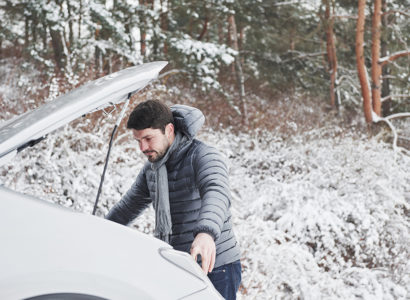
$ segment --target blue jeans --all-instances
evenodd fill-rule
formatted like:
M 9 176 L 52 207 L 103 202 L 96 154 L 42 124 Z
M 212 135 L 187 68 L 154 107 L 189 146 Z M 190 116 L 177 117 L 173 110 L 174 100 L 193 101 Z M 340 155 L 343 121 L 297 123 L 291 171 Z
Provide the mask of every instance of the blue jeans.
M 227 300 L 235 300 L 237 291 L 238 291 L 241 280 L 241 265 L 239 260 L 235 261 L 235 262 L 223 265 L 217 268 L 214 268 L 212 272 L 208 274 L 209 279 L 213 284 L 217 291 Z

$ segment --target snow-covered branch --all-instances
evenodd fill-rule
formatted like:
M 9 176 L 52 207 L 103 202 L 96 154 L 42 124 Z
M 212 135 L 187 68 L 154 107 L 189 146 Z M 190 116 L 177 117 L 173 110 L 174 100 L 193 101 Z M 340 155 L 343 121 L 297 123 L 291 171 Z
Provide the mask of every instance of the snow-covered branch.
M 390 10 L 390 11 L 385 12 L 380 15 L 383 16 L 397 13 L 400 14 L 404 15 L 405 16 L 410 17 L 410 13 L 407 11 L 394 10 Z
M 410 112 L 401 113 L 395 114 L 385 117 L 381 117 L 377 115 L 373 110 L 372 113 L 372 118 L 374 123 L 377 123 L 383 121 L 390 127 L 394 136 L 393 143 L 393 148 L 396 153 L 398 149 L 397 145 L 398 135 L 396 129 L 390 121 L 390 120 L 398 118 L 401 118 L 410 117 Z
M 392 119 L 401 118 L 410 117 L 410 112 L 406 112 L 402 113 L 399 113 L 388 116 L 383 119 L 386 119 L 390 120 Z
M 410 98 L 410 95 L 406 95 L 405 94 L 401 95 L 390 95 L 382 98 L 381 101 L 382 102 L 389 100 L 393 98 Z
M 300 2 L 296 0 L 297 1 L 286 1 L 273 4 L 273 6 L 277 6 L 288 5 L 297 4 Z
M 400 57 L 405 56 L 409 56 L 410 54 L 410 50 L 404 50 L 402 51 L 396 52 L 390 55 L 379 59 L 379 65 L 380 63 L 382 67 L 383 66 L 388 63 L 393 61 Z

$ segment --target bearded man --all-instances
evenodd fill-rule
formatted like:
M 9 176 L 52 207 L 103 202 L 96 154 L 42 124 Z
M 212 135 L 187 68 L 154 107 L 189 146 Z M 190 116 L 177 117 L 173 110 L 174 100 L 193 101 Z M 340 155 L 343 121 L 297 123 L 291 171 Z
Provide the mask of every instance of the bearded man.
M 199 259 L 202 269 L 208 276 L 215 287 L 225 299 L 236 299 L 236 295 L 241 279 L 240 249 L 232 229 L 230 206 L 231 195 L 226 164 L 216 149 L 196 139 L 195 136 L 204 123 L 204 116 L 199 109 L 183 105 L 175 105 L 170 108 L 156 100 L 148 100 L 137 105 L 128 119 L 127 128 L 132 130 L 133 135 L 148 160 L 138 175 L 132 186 L 117 204 L 111 210 L 105 218 L 125 225 L 134 220 L 151 202 L 155 210 L 155 236 L 172 245 L 174 249 L 190 253 L 195 260 Z

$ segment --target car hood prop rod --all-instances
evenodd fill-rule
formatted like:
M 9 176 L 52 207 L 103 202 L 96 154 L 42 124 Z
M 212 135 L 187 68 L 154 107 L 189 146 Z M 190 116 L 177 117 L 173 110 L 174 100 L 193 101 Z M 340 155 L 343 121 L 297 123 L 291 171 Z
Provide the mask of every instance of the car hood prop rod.
M 93 210 L 92 215 L 95 215 L 98 205 L 99 198 L 101 193 L 105 175 L 108 164 L 110 154 L 115 134 L 125 113 L 126 109 L 128 106 L 132 93 L 129 93 L 127 99 L 124 104 L 113 130 L 111 136 L 107 153 L 104 168 L 102 173 L 99 187 Z

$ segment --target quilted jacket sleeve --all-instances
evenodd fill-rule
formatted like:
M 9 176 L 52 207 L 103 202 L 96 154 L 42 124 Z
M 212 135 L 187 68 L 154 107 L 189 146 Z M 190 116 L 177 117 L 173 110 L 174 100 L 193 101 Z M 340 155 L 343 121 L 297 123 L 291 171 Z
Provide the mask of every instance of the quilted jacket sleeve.
M 231 199 L 227 167 L 220 153 L 214 148 L 202 144 L 197 151 L 193 162 L 196 182 L 198 187 L 202 203 L 198 220 L 194 229 L 194 236 L 200 232 L 205 232 L 211 234 L 215 240 L 218 239 L 221 234 L 222 227 L 227 217 Z
M 106 216 L 106 219 L 125 225 L 129 224 L 133 220 L 142 213 L 143 210 L 152 202 L 149 196 L 149 193 L 145 176 L 145 166 L 138 175 L 136 180 L 120 201 L 116 203 Z

